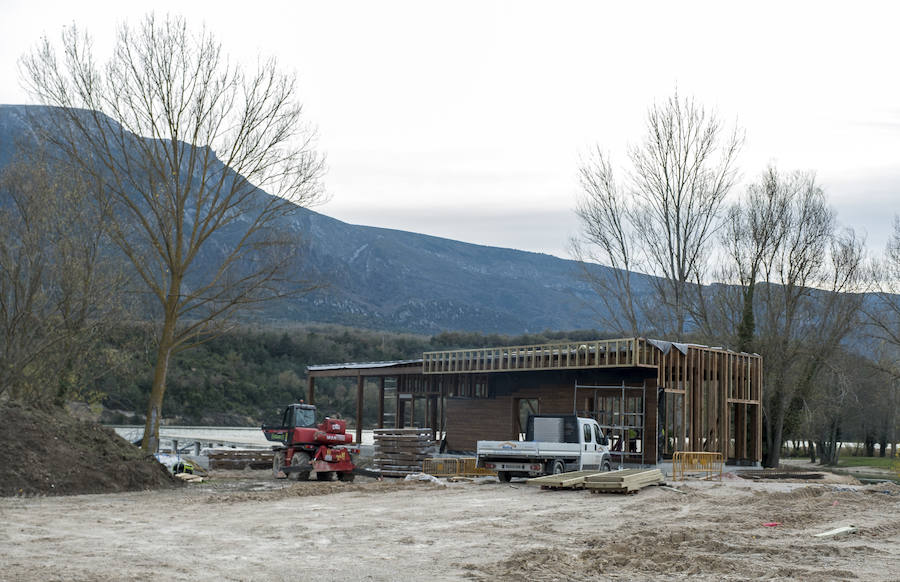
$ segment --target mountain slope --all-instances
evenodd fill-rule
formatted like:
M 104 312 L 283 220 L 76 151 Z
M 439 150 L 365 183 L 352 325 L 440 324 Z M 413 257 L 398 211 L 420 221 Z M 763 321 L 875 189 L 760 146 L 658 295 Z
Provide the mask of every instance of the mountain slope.
M 447 330 L 496 332 L 513 334 L 551 329 L 573 329 L 597 326 L 589 306 L 594 294 L 588 285 L 578 280 L 579 264 L 543 254 L 476 245 L 397 230 L 351 225 L 305 209 L 298 209 L 283 225 L 305 241 L 304 277 L 327 284 L 322 290 L 267 306 L 253 317 L 282 321 L 327 322 L 391 330 L 431 333 Z M 0 106 L 0 165 L 8 165 L 20 143 L 36 139 L 28 128 L 27 113 L 42 113 L 43 108 L 27 106 Z M 224 231 L 212 240 L 204 254 L 207 261 L 215 261 L 217 248 L 228 247 L 229 233 Z
M 551 329 L 573 329 L 595 326 L 586 304 L 592 293 L 589 287 L 577 280 L 579 265 L 552 256 L 471 244 L 402 231 L 351 225 L 303 209 L 293 219 L 297 229 L 308 238 L 308 262 L 328 280 L 329 288 L 295 302 L 298 318 L 303 319 L 302 311 L 315 311 L 317 320 L 356 323 L 357 316 L 383 328 L 424 332 L 434 332 L 446 329 L 514 333 Z

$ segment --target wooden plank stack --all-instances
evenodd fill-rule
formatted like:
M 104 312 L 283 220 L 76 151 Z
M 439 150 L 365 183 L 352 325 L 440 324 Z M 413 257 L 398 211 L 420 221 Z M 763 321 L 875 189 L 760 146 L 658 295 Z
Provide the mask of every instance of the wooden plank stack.
M 599 472 L 595 470 L 576 471 L 553 475 L 547 475 L 530 479 L 526 482 L 531 485 L 538 485 L 543 489 L 590 489 L 592 493 L 634 493 L 647 486 L 664 483 L 662 473 L 657 469 L 627 469 L 611 472 Z
M 527 484 L 532 485 L 538 485 L 543 489 L 584 489 L 585 478 L 597 474 L 602 474 L 595 470 L 586 470 L 584 471 L 575 471 L 552 475 L 546 475 L 539 477 L 528 479 Z
M 252 469 L 270 469 L 272 466 L 274 453 L 272 450 L 260 449 L 226 449 L 224 450 L 212 450 L 208 451 L 209 465 L 210 469 L 227 469 L 236 470 L 243 469 L 249 466 Z
M 635 493 L 644 487 L 663 483 L 663 477 L 661 471 L 657 469 L 627 469 L 618 471 L 594 474 L 585 478 L 584 486 L 592 491 L 590 493 Z
M 429 448 L 433 446 L 432 433 L 430 428 L 384 428 L 374 430 L 374 466 L 385 476 L 403 477 L 410 474 L 422 472 L 422 462 L 429 457 Z

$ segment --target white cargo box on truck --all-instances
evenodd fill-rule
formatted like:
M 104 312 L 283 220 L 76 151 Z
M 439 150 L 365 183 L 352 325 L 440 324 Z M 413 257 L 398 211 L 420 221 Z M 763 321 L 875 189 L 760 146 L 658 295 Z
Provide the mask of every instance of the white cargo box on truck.
M 528 421 L 525 441 L 477 441 L 477 466 L 497 471 L 499 479 L 504 482 L 515 476 L 529 477 L 587 469 L 610 470 L 608 441 L 596 421 L 586 418 L 579 418 L 574 415 L 530 415 Z

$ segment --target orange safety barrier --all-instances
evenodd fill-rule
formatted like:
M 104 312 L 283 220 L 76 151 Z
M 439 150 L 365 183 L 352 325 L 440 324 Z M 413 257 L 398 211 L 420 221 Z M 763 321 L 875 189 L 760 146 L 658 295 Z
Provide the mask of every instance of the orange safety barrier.
M 423 460 L 423 465 L 422 472 L 437 477 L 462 476 L 487 476 L 496 475 L 496 471 L 476 467 L 476 458 L 472 457 L 441 457 L 439 458 L 432 458 Z
M 673 478 L 677 480 L 684 480 L 686 473 L 705 473 L 705 478 L 716 476 L 721 480 L 724 462 L 722 453 L 716 452 L 675 451 L 673 455 Z

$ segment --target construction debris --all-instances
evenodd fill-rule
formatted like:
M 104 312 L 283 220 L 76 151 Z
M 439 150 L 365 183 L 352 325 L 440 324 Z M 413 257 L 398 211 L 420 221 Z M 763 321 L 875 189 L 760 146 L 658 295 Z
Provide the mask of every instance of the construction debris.
M 814 537 L 821 538 L 831 537 L 850 534 L 855 533 L 859 530 L 857 527 L 851 525 L 838 528 L 814 535 Z
M 777 480 L 795 479 L 802 480 L 816 480 L 825 478 L 825 474 L 821 472 L 816 472 L 802 471 L 788 468 L 776 469 L 769 469 L 740 471 L 737 475 L 743 479 L 752 480 L 762 480 L 766 479 Z
M 431 428 L 384 428 L 374 430 L 374 453 L 373 464 L 385 476 L 401 477 L 422 471 L 423 461 L 429 457 L 428 451 L 434 445 Z
M 175 477 L 183 481 L 191 483 L 201 483 L 204 481 L 203 477 L 189 473 L 176 473 Z
M 660 488 L 666 490 L 674 492 L 681 494 L 686 494 L 686 492 L 673 487 L 672 487 L 665 485 L 660 485 Z
M 436 477 L 425 473 L 412 473 L 404 477 L 404 481 L 427 481 L 440 486 L 446 486 L 446 484 Z

